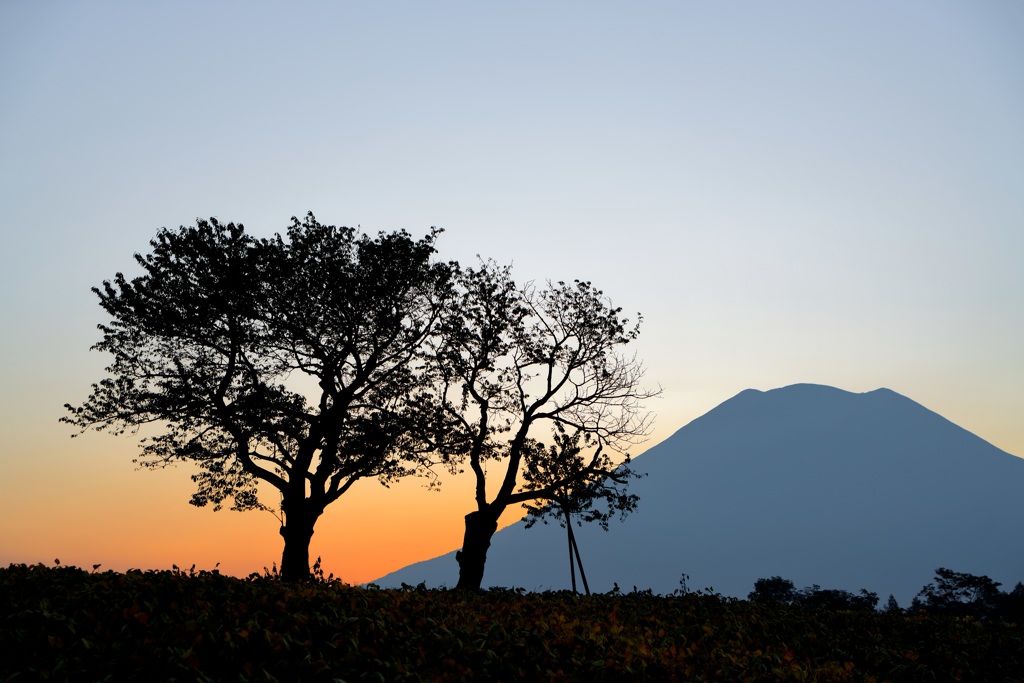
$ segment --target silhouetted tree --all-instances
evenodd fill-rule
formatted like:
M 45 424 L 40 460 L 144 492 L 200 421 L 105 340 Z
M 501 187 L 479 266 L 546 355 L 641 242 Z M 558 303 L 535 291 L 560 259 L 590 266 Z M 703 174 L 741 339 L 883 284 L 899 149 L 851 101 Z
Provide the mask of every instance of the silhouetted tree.
M 617 453 L 628 463 L 625 447 L 647 435 L 649 416 L 641 410 L 641 401 L 658 393 L 641 388 L 642 369 L 637 360 L 619 355 L 619 349 L 637 337 L 638 326 L 628 327 L 628 322 L 590 282 L 550 283 L 541 291 L 532 286 L 517 287 L 507 268 L 484 262 L 479 268 L 463 270 L 459 283 L 459 301 L 444 324 L 444 345 L 437 351 L 445 404 L 444 453 L 450 466 L 458 467 L 467 461 L 475 479 L 475 510 L 466 516 L 464 542 L 458 555 L 460 588 L 478 589 L 482 582 L 487 551 L 501 515 L 509 506 L 532 502 L 548 503 L 570 491 L 577 496 L 602 490 L 595 483 L 606 481 L 619 467 L 611 453 Z M 488 491 L 488 474 L 498 487 Z M 554 438 L 554 445 L 545 445 L 542 440 Z
M 874 610 L 879 600 L 878 594 L 863 589 L 857 594 L 837 589 L 823 589 L 816 584 L 798 591 L 791 580 L 776 576 L 767 579 L 762 578 L 755 581 L 754 590 L 749 594 L 747 599 L 835 610 Z
M 894 596 L 890 594 L 886 603 L 884 611 L 888 613 L 896 613 L 903 612 Z
M 790 580 L 778 576 L 774 576 L 770 578 L 762 578 L 755 580 L 754 589 L 748 596 L 748 600 L 760 600 L 788 604 L 796 598 L 797 594 L 794 583 Z
M 112 354 L 109 376 L 94 386 L 88 399 L 62 419 L 82 429 L 157 432 L 143 438 L 139 464 L 155 469 L 182 460 L 199 465 L 192 505 L 220 507 L 230 497 L 236 510 L 268 509 L 257 497 L 258 480 L 280 491 L 281 533 L 284 539 L 281 573 L 285 579 L 304 579 L 310 575 L 308 547 L 316 522 L 325 509 L 361 478 L 374 477 L 386 484 L 425 465 L 424 445 L 414 437 L 436 412 L 426 388 L 433 379 L 421 369 L 426 340 L 434 333 L 448 298 L 452 265 L 431 262 L 437 230 L 417 241 L 404 231 L 369 237 L 351 228 L 324 226 L 310 213 L 302 222 L 294 218 L 285 236 L 256 240 L 240 225 L 198 220 L 196 226 L 160 231 L 151 242 L 152 252 L 134 257 L 144 274 L 131 280 L 121 273 L 94 290 L 112 321 L 100 327 L 104 338 L 92 348 Z
M 861 589 L 858 595 L 848 591 L 839 589 L 822 589 L 817 584 L 800 591 L 793 600 L 794 604 L 810 607 L 834 610 L 850 610 L 875 611 L 880 598 L 876 593 Z
M 607 531 L 610 520 L 616 513 L 622 518 L 637 508 L 639 496 L 625 492 L 629 480 L 638 476 L 626 463 L 604 478 L 591 479 L 575 476 L 585 462 L 579 455 L 589 445 L 589 433 L 578 430 L 571 434 L 565 433 L 563 425 L 557 424 L 547 461 L 529 459 L 524 472 L 524 480 L 531 489 L 538 490 L 550 485 L 554 489 L 549 502 L 533 501 L 523 504 L 527 511 L 525 528 L 530 528 L 539 521 L 545 524 L 552 519 L 567 531 L 571 587 L 577 593 L 576 570 L 578 566 L 585 594 L 589 596 L 590 592 L 572 522 L 579 526 L 588 523 L 596 523 Z
M 956 572 L 946 568 L 938 568 L 933 582 L 924 586 L 911 603 L 913 609 L 925 609 L 960 616 L 973 616 L 979 618 L 991 616 L 998 610 L 1001 593 L 998 588 L 1001 584 L 986 576 L 977 576 L 967 573 Z

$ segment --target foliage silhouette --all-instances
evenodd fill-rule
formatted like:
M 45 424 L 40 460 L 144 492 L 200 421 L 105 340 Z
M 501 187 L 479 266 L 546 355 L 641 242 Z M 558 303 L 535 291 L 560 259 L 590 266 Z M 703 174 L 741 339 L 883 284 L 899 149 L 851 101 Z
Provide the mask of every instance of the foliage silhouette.
M 803 606 L 822 608 L 833 610 L 854 610 L 875 611 L 880 597 L 875 593 L 862 589 L 856 594 L 840 589 L 823 589 L 819 586 L 815 585 L 805 589 L 798 594 L 795 601 Z
M 935 577 L 932 582 L 924 586 L 911 603 L 911 610 L 922 610 L 963 617 L 967 616 L 979 619 L 997 619 L 1024 623 L 1024 584 L 1018 582 L 1014 589 L 1007 594 L 998 589 L 1001 584 L 986 576 L 978 576 L 941 567 L 935 570 Z
M 754 590 L 748 595 L 748 599 L 766 601 L 789 604 L 794 600 L 797 594 L 794 583 L 790 580 L 778 576 L 774 576 L 770 578 L 762 578 L 755 581 Z
M 554 492 L 548 501 L 531 501 L 524 504 L 526 509 L 525 528 L 533 527 L 538 521 L 546 524 L 553 519 L 566 530 L 572 591 L 577 592 L 576 571 L 578 567 L 586 596 L 591 595 L 573 527 L 574 518 L 578 527 L 586 523 L 597 523 L 606 531 L 612 517 L 617 513 L 622 518 L 636 509 L 639 499 L 637 495 L 625 492 L 628 481 L 639 476 L 626 463 L 603 478 L 589 479 L 578 476 L 583 462 L 579 456 L 588 442 L 588 434 L 578 431 L 568 435 L 561 424 L 557 424 L 553 436 L 554 446 L 550 453 L 551 461 L 544 466 L 537 460 L 529 460 L 523 478 L 533 487 L 540 488 L 547 484 L 553 485 Z M 576 467 L 576 472 L 567 472 Z
M 1000 584 L 987 577 L 958 572 L 945 568 L 937 568 L 933 581 L 922 588 L 905 613 L 925 612 L 964 618 L 998 620 L 1020 624 L 1024 622 L 1024 583 L 1018 582 L 1011 592 L 999 591 Z M 844 590 L 822 589 L 816 585 L 797 591 L 792 581 L 777 576 L 766 579 L 758 579 L 753 590 L 748 596 L 749 601 L 835 610 L 876 610 L 879 601 L 878 594 L 862 589 L 856 594 Z M 891 594 L 881 612 L 896 615 L 905 614 Z
M 309 544 L 317 518 L 359 479 L 372 477 L 385 484 L 426 468 L 428 441 L 419 439 L 436 410 L 428 386 L 432 377 L 423 371 L 425 343 L 435 332 L 449 297 L 453 265 L 432 262 L 437 229 L 417 241 L 404 231 L 368 236 L 352 228 L 321 225 L 310 212 L 301 222 L 294 217 L 285 235 L 256 240 L 239 224 L 198 220 L 195 226 L 157 232 L 148 254 L 134 256 L 144 274 L 131 280 L 121 273 L 94 290 L 112 321 L 99 327 L 104 338 L 92 348 L 112 354 L 108 377 L 93 385 L 91 395 L 62 420 L 80 428 L 135 433 L 145 427 L 139 464 L 156 469 L 182 460 L 199 466 L 192 505 L 220 507 L 229 498 L 235 510 L 270 509 L 257 496 L 257 482 L 268 484 L 280 493 L 281 531 L 284 541 L 280 575 L 289 580 L 309 578 Z
M 754 589 L 748 596 L 749 600 L 759 602 L 799 605 L 811 608 L 819 608 L 833 610 L 874 610 L 879 600 L 878 594 L 861 589 L 858 595 L 842 589 L 823 589 L 816 584 L 798 591 L 791 580 L 776 576 L 766 579 L 762 578 L 755 581 Z
M 545 505 L 557 500 L 570 501 L 587 518 L 607 525 L 607 515 L 585 501 L 601 498 L 622 512 L 634 508 L 637 500 L 624 492 L 630 459 L 624 448 L 646 436 L 650 418 L 640 405 L 658 392 L 641 388 L 642 368 L 635 359 L 622 356 L 618 350 L 638 336 L 638 330 L 590 282 L 550 283 L 543 289 L 515 284 L 508 268 L 487 262 L 459 273 L 457 303 L 443 325 L 442 345 L 437 353 L 445 410 L 439 430 L 439 445 L 450 468 L 459 470 L 467 461 L 475 479 L 475 510 L 466 515 L 463 545 L 457 556 L 459 567 L 458 588 L 480 589 L 488 549 L 502 512 L 514 504 Z M 488 492 L 488 476 L 498 487 Z M 620 454 L 622 462 L 616 463 L 611 453 Z

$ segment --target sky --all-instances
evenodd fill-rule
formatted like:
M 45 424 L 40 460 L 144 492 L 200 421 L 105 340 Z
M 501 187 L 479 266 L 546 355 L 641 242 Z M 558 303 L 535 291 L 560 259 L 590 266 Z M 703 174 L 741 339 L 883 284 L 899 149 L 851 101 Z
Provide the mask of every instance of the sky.
M 157 230 L 213 216 L 267 237 L 310 210 L 324 223 L 424 234 L 440 226 L 439 257 L 472 264 L 478 255 L 511 264 L 518 281 L 589 279 L 627 312 L 644 316 L 635 351 L 662 395 L 648 405 L 658 417 L 648 447 L 740 391 L 809 382 L 860 392 L 886 387 L 905 395 L 1009 452 L 1024 457 L 1024 45 L 1024 5 L 1014 0 L 827 3 L 784 2 L 193 2 L 12 2 L 0 3 L 0 474 L 0 564 L 54 562 L 107 569 L 189 567 L 246 575 L 280 560 L 278 522 L 269 513 L 217 511 L 190 507 L 190 468 L 137 471 L 135 439 L 74 431 L 59 422 L 65 403 L 80 403 L 103 374 L 107 359 L 90 350 L 105 319 L 90 288 L 131 267 Z M 473 509 L 470 483 L 454 479 L 438 494 L 411 480 L 387 489 L 361 481 L 321 518 L 310 549 L 327 571 L 357 584 L 461 545 L 462 516 Z

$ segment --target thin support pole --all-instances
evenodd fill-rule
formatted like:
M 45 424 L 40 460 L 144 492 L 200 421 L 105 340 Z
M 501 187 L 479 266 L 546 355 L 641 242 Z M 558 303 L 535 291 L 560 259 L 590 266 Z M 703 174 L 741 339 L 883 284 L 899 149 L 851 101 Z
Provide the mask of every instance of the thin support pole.
M 575 595 L 577 592 L 577 588 L 574 561 L 573 553 L 574 549 L 573 532 L 572 534 L 570 515 L 566 508 L 562 507 L 563 512 L 565 519 L 568 532 L 567 536 L 568 540 L 568 547 L 570 570 L 572 590 Z
M 590 596 L 590 592 L 588 583 L 586 577 L 575 536 L 570 525 L 567 524 L 570 543 L 575 554 L 576 565 L 578 565 L 585 592 L 585 595 Z

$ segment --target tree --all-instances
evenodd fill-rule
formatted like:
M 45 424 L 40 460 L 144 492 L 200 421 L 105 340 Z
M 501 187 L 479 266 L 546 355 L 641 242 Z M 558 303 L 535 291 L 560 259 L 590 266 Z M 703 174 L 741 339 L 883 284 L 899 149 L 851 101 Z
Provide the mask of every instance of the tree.
M 792 581 L 778 576 L 774 576 L 770 578 L 760 578 L 755 581 L 754 590 L 748 595 L 748 599 L 789 604 L 797 598 L 798 594 Z
M 879 596 L 875 593 L 862 588 L 858 594 L 854 594 L 848 591 L 839 589 L 822 589 L 817 584 L 798 592 L 792 603 L 809 607 L 825 609 L 836 611 L 843 610 L 874 611 L 879 601 Z
M 201 220 L 193 227 L 158 231 L 149 254 L 134 256 L 144 274 L 130 280 L 121 273 L 94 290 L 112 321 L 99 327 L 104 338 L 92 348 L 112 354 L 109 376 L 93 386 L 89 398 L 62 419 L 83 431 L 92 428 L 119 434 L 158 424 L 165 430 L 142 438 L 138 464 L 155 469 L 184 460 L 200 467 L 191 504 L 218 508 L 230 497 L 236 510 L 269 509 L 257 497 L 257 482 L 268 484 L 280 493 L 283 578 L 291 580 L 309 578 L 309 543 L 319 515 L 361 478 L 373 477 L 387 484 L 426 465 L 425 445 L 416 436 L 436 412 L 427 388 L 432 378 L 423 370 L 425 342 L 433 335 L 449 297 L 453 265 L 431 262 L 437 229 L 418 241 L 402 231 L 370 237 L 350 228 L 321 225 L 311 213 L 301 222 L 294 217 L 286 235 L 256 240 L 240 225 Z
M 1001 584 L 986 576 L 978 576 L 967 573 L 963 573 L 940 567 L 935 570 L 935 580 L 922 588 L 912 602 L 912 609 L 927 609 L 959 616 L 971 616 L 982 618 L 990 616 L 998 610 L 1000 599 L 1002 595 L 998 588 Z
M 876 609 L 879 599 L 877 594 L 862 588 L 858 594 L 838 589 L 823 589 L 817 584 L 797 591 L 793 582 L 776 575 L 770 578 L 761 578 L 755 581 L 754 590 L 748 594 L 748 599 L 752 601 L 771 602 L 832 610 L 858 610 L 869 611 Z
M 466 515 L 463 548 L 457 553 L 460 589 L 480 589 L 488 550 L 500 516 L 510 506 L 534 502 L 553 502 L 570 490 L 577 495 L 608 490 L 598 485 L 614 475 L 618 466 L 611 453 L 619 454 L 624 465 L 630 460 L 624 448 L 646 436 L 650 417 L 641 408 L 642 401 L 658 393 L 641 388 L 642 368 L 635 358 L 620 355 L 618 350 L 638 336 L 638 324 L 631 326 L 599 291 L 586 281 L 549 283 L 543 290 L 514 284 L 508 268 L 489 263 L 461 271 L 456 306 L 443 323 L 443 345 L 436 351 L 444 410 L 441 416 L 438 446 L 449 467 L 460 467 L 467 461 L 475 479 L 474 497 L 476 509 Z M 496 478 L 497 488 L 487 491 Z
M 626 492 L 628 480 L 639 476 L 626 463 L 605 477 L 592 479 L 576 477 L 566 469 L 580 470 L 583 461 L 579 456 L 583 449 L 590 445 L 588 433 L 580 431 L 568 435 L 562 425 L 556 423 L 550 457 L 544 460 L 531 459 L 525 464 L 524 479 L 531 489 L 538 490 L 550 486 L 553 491 L 549 501 L 531 501 L 523 504 L 527 511 L 525 528 L 531 528 L 539 521 L 545 524 L 553 518 L 567 533 L 571 586 L 573 593 L 577 592 L 576 571 L 578 567 L 586 596 L 591 594 L 573 528 L 574 516 L 577 526 L 596 522 L 606 531 L 613 516 L 618 513 L 621 518 L 636 509 L 640 497 Z

